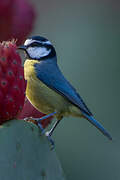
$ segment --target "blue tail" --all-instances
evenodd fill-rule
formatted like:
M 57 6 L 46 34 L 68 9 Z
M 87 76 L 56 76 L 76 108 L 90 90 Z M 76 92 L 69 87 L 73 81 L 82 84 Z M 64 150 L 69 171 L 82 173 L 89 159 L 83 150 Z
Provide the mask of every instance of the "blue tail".
M 110 135 L 98 121 L 92 116 L 87 115 L 86 113 L 82 112 L 82 113 L 86 119 L 98 129 L 110 140 L 112 140 L 112 137 Z

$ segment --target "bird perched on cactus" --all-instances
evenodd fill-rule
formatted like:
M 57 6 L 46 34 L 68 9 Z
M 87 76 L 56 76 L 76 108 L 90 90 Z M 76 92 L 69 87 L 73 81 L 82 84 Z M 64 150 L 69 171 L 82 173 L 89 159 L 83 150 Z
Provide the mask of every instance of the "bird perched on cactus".
M 1 124 L 7 120 L 9 120 L 15 118 L 17 115 L 22 109 L 24 103 L 25 95 L 26 83 L 24 77 L 24 70 L 22 66 L 22 62 L 20 57 L 16 50 L 17 50 L 16 44 L 15 41 L 8 41 L 0 43 L 0 124 Z
M 54 145 L 54 143 L 51 138 L 51 136 L 54 130 L 58 124 L 64 116 L 82 117 L 86 119 L 96 127 L 106 136 L 111 140 L 112 139 L 110 135 L 104 128 L 93 116 L 93 115 L 84 102 L 80 96 L 76 91 L 72 85 L 67 81 L 61 72 L 57 64 L 57 58 L 55 49 L 51 43 L 51 42 L 46 39 L 46 38 L 38 36 L 34 36 L 30 38 L 29 38 L 25 41 L 24 45 L 19 48 L 23 50 L 24 50 L 27 56 L 27 58 L 24 65 L 25 79 L 27 80 L 27 84 L 26 95 L 27 97 L 34 106 L 40 111 L 48 115 L 46 116 L 48 117 L 54 115 L 57 119 L 56 123 L 54 124 L 52 129 L 48 132 L 46 134 L 50 141 L 51 141 L 52 145 Z M 35 119 L 38 120 L 40 123 L 40 119 L 39 119 Z

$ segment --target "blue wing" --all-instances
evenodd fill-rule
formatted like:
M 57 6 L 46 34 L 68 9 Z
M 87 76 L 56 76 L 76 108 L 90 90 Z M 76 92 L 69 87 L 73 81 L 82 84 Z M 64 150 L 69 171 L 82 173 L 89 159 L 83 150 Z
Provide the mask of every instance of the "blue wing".
M 76 106 L 82 111 L 88 114 L 88 115 L 92 115 L 92 114 L 85 104 L 82 99 L 76 91 L 64 77 L 61 72 L 59 68 L 55 62 L 54 63 L 49 60 L 48 61 L 44 61 L 41 63 L 37 63 L 33 66 L 35 66 L 35 70 L 38 80 L 39 78 L 42 82 L 55 91 L 56 91 L 63 96 L 69 101 Z
M 69 101 L 80 109 L 85 118 L 90 122 L 97 128 L 106 136 L 111 140 L 112 140 L 112 137 L 110 135 L 99 122 L 96 121 L 92 115 L 92 114 L 85 104 L 82 99 L 76 91 L 64 77 L 59 69 L 56 62 L 52 59 L 53 60 L 49 60 L 34 64 L 36 75 L 38 79 L 39 79 L 45 84 L 49 87 L 63 96 Z

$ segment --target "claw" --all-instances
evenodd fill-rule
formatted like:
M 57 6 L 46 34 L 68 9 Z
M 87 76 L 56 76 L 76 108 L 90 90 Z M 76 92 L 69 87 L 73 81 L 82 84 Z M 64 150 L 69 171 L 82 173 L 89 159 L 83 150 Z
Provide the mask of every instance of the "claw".
M 29 121 L 34 120 L 34 118 L 32 117 L 27 117 L 22 120 Z
M 28 117 L 24 118 L 24 121 L 28 121 L 30 118 L 31 117 Z
M 39 121 L 38 120 L 37 126 L 38 124 L 40 131 L 41 129 L 41 135 L 45 134 L 45 130 L 42 126 L 41 122 Z M 37 120 L 35 119 L 40 120 L 40 118 L 27 117 L 23 119 L 26 121 L 35 121 Z

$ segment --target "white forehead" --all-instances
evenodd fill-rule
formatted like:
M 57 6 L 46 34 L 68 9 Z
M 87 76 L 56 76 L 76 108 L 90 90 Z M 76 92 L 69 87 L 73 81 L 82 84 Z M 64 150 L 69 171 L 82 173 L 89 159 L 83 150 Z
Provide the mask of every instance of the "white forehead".
M 44 41 L 46 42 L 40 41 L 39 41 L 31 39 L 27 39 L 24 44 L 26 46 L 27 46 L 34 42 L 38 42 L 39 43 L 51 45 L 51 42 L 49 41 Z

